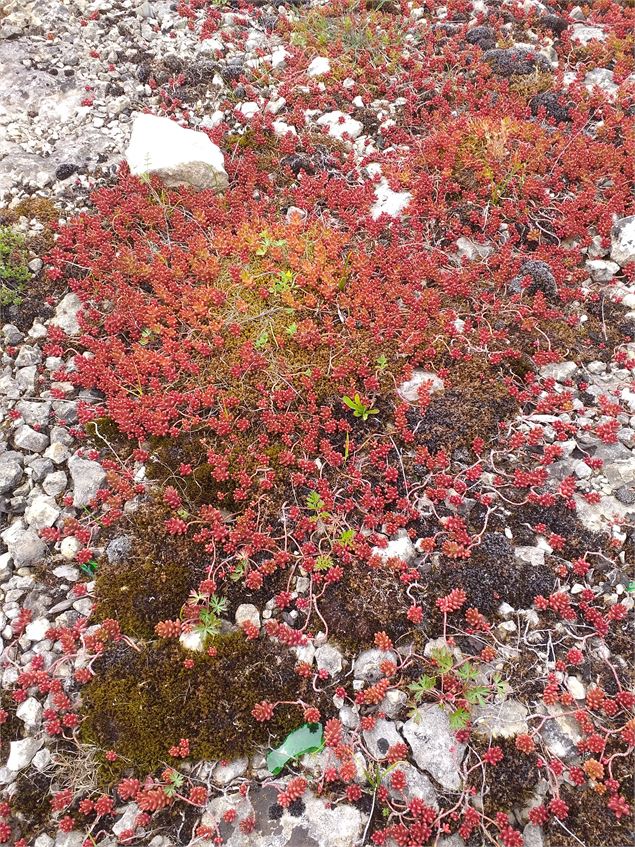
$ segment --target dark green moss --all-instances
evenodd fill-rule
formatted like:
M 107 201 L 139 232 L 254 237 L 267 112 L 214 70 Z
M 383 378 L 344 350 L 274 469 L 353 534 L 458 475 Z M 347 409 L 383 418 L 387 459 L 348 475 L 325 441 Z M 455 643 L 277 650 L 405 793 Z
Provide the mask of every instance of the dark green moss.
M 215 638 L 216 657 L 185 652 L 173 641 L 151 645 L 138 652 L 122 644 L 114 646 L 98 663 L 96 677 L 83 691 L 83 739 L 103 750 L 116 749 L 121 759 L 113 766 L 105 764 L 102 776 L 115 778 L 131 765 L 138 774 L 151 773 L 169 761 L 168 748 L 183 738 L 189 738 L 192 757 L 197 760 L 230 759 L 254 753 L 260 746 L 279 743 L 290 731 L 302 723 L 302 710 L 296 706 L 280 706 L 271 722 L 258 723 L 250 712 L 259 701 L 295 700 L 299 697 L 314 699 L 309 683 L 296 676 L 292 654 L 267 640 L 247 641 L 242 633 L 237 632 Z M 191 670 L 183 667 L 183 659 L 194 658 L 195 665 Z
M 376 632 L 385 631 L 392 639 L 398 639 L 411 631 L 406 618 L 406 611 L 410 604 L 404 586 L 389 569 L 383 567 L 371 570 L 364 564 L 355 562 L 347 566 L 341 580 L 328 588 L 319 603 L 320 612 L 328 626 L 330 635 L 340 644 L 354 652 L 372 645 Z
M 123 562 L 109 563 L 105 558 L 101 561 L 96 577 L 97 613 L 100 618 L 117 618 L 125 634 L 152 638 L 156 622 L 177 617 L 189 594 L 204 576 L 204 549 L 186 537 L 169 535 L 163 526 L 165 519 L 172 516 L 171 511 L 158 503 L 138 511 L 133 518 L 131 527 L 135 539 L 130 553 Z
M 28 839 L 35 837 L 45 830 L 51 813 L 50 802 L 51 784 L 52 778 L 32 768 L 19 774 L 16 783 L 16 788 L 11 800 L 11 808 L 21 837 Z

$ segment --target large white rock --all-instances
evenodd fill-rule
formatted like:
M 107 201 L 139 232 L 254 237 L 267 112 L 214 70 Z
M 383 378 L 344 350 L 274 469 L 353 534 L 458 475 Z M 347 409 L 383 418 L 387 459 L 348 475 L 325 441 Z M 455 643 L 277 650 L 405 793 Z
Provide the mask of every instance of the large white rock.
M 307 69 L 307 75 L 311 77 L 321 76 L 330 72 L 330 60 L 326 57 L 317 57 L 312 60 Z
M 336 110 L 323 114 L 317 121 L 317 125 L 327 127 L 330 136 L 341 141 L 345 135 L 353 139 L 357 138 L 362 132 L 363 128 L 363 124 L 359 121 L 351 117 L 340 111 Z
M 581 24 L 577 24 L 573 26 L 570 34 L 571 40 L 585 46 L 592 41 L 606 41 L 606 36 L 604 32 L 601 28 L 594 26 Z
M 398 559 L 409 564 L 413 561 L 416 556 L 416 550 L 411 540 L 406 531 L 402 530 L 393 538 L 388 543 L 385 547 L 375 547 L 371 550 L 372 555 L 386 562 L 392 559 Z
M 383 214 L 389 215 L 391 217 L 399 217 L 409 204 L 413 196 L 408 192 L 396 192 L 391 189 L 386 179 L 382 178 L 375 188 L 375 201 L 371 209 L 371 216 L 375 220 Z
M 81 333 L 81 329 L 78 318 L 82 308 L 82 303 L 79 297 L 74 292 L 69 292 L 57 305 L 54 316 L 51 321 L 51 324 L 60 328 L 69 336 L 76 336 Z
M 227 188 L 228 180 L 224 165 L 224 154 L 204 133 L 184 128 L 169 118 L 140 114 L 134 121 L 130 142 L 126 152 L 126 160 L 132 174 L 139 176 L 144 174 L 157 175 L 169 187 L 188 185 L 201 189 L 211 189 L 220 192 Z
M 611 238 L 612 243 L 610 256 L 612 261 L 617 263 L 621 267 L 635 261 L 635 215 L 623 218 L 616 222 L 612 229 Z

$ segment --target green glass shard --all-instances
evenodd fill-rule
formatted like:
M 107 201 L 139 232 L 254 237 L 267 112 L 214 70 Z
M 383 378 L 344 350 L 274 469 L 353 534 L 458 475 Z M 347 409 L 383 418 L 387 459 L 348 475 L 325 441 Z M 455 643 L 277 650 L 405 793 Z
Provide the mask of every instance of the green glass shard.
M 267 766 L 272 775 L 276 776 L 281 772 L 288 761 L 299 757 L 307 753 L 318 752 L 324 748 L 323 730 L 322 723 L 305 723 L 289 734 L 282 744 L 277 748 L 270 751 L 266 757 Z

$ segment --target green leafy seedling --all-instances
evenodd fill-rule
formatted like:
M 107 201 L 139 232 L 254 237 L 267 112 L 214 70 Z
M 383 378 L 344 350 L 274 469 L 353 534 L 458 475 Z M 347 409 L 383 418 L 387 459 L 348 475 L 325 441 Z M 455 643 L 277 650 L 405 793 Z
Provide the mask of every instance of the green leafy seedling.
M 353 411 L 354 417 L 360 418 L 364 421 L 367 421 L 370 415 L 374 415 L 379 413 L 379 410 L 365 405 L 361 399 L 360 395 L 357 392 L 353 398 L 347 395 L 342 398 L 342 402 L 350 409 Z

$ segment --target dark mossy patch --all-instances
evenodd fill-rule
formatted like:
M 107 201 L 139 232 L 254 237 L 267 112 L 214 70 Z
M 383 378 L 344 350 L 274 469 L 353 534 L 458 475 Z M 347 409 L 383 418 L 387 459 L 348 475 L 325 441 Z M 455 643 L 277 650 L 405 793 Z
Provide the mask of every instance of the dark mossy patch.
M 232 498 L 235 483 L 216 481 L 212 475 L 213 467 L 206 461 L 207 449 L 204 445 L 205 433 L 188 433 L 175 438 L 155 437 L 149 440 L 152 458 L 147 467 L 148 478 L 166 483 L 174 484 L 180 464 L 190 465 L 193 469 L 191 474 L 186 476 L 178 475 L 179 492 L 188 504 L 211 504 L 232 511 L 237 507 Z
M 278 743 L 304 720 L 300 706 L 280 706 L 269 722 L 257 722 L 250 712 L 259 701 L 294 701 L 300 698 L 316 703 L 309 683 L 294 672 L 295 660 L 288 651 L 268 640 L 247 641 L 241 632 L 216 637 L 213 643 L 218 655 L 188 653 L 172 642 L 153 644 L 138 651 L 117 644 L 96 665 L 97 676 L 83 690 L 83 740 L 96 745 L 102 750 L 115 749 L 121 758 L 113 765 L 103 764 L 103 777 L 114 779 L 131 766 L 137 774 L 149 774 L 169 761 L 168 748 L 183 738 L 189 738 L 192 758 L 199 760 L 231 759 L 255 753 L 260 746 Z M 194 659 L 194 668 L 188 669 L 182 664 L 185 658 Z
M 576 511 L 568 508 L 564 501 L 560 500 L 555 505 L 546 507 L 534 504 L 527 504 L 513 511 L 509 517 L 508 521 L 514 531 L 514 544 L 531 546 L 536 544 L 536 533 L 533 527 L 542 524 L 547 527 L 547 531 L 561 535 L 566 539 L 565 553 L 571 557 L 584 555 L 587 550 L 603 550 L 607 545 L 607 539 L 598 533 L 594 533 L 586 529 L 577 516 Z
M 513 738 L 495 738 L 492 743 L 503 751 L 503 758 L 497 765 L 490 768 L 486 791 L 483 796 L 485 814 L 494 817 L 497 812 L 509 813 L 514 809 L 525 806 L 534 787 L 540 779 L 540 772 L 535 763 L 534 757 L 526 755 L 517 749 Z M 482 756 L 490 746 L 488 741 L 476 738 L 472 742 L 474 747 Z M 478 767 L 471 776 L 470 783 L 480 790 L 482 771 Z
M 475 607 L 487 616 L 493 615 L 502 602 L 506 602 L 515 608 L 530 608 L 537 594 L 549 595 L 555 584 L 555 576 L 549 565 L 535 566 L 520 563 L 515 560 L 511 544 L 502 533 L 484 533 L 481 544 L 473 548 L 469 559 L 456 561 L 444 560 L 440 565 L 433 568 L 427 580 L 426 589 L 433 600 L 448 593 L 458 585 L 465 590 L 467 597 L 466 607 Z
M 134 514 L 133 525 L 135 539 L 130 552 L 123 561 L 111 564 L 105 558 L 100 564 L 96 578 L 97 614 L 100 618 L 116 618 L 126 634 L 141 637 L 153 637 L 155 624 L 162 620 L 178 617 L 182 606 L 187 600 L 188 595 L 204 577 L 205 550 L 186 536 L 169 535 L 162 526 L 166 518 L 174 515 L 159 503 L 145 507 Z
M 488 440 L 497 436 L 499 422 L 514 415 L 517 407 L 504 385 L 481 385 L 477 383 L 471 387 L 450 388 L 431 401 L 422 417 L 414 408 L 409 411 L 409 421 L 416 431 L 417 441 L 433 453 L 443 449 L 455 451 L 462 448 L 469 448 L 477 436 Z
M 557 819 L 551 818 L 547 825 L 549 843 L 555 847 L 579 847 L 580 844 L 607 847 L 632 847 L 635 843 L 631 815 L 626 815 L 618 820 L 614 814 L 607 809 L 607 795 L 602 796 L 590 787 L 574 788 L 564 784 L 559 794 L 569 807 L 569 814 L 565 823 L 566 829 L 559 824 Z M 624 791 L 628 803 L 632 800 L 632 789 Z
M 403 586 L 394 571 L 384 567 L 369 569 L 366 564 L 356 562 L 346 566 L 342 580 L 328 588 L 319 602 L 319 610 L 329 629 L 329 636 L 343 646 L 355 651 L 371 645 L 377 632 L 384 631 L 393 639 L 398 639 L 412 630 L 406 618 L 406 612 L 411 603 Z
M 29 839 L 41 833 L 45 828 L 50 816 L 51 811 L 49 798 L 51 791 L 52 777 L 31 768 L 19 774 L 16 781 L 16 787 L 11 799 L 11 809 L 21 837 Z

